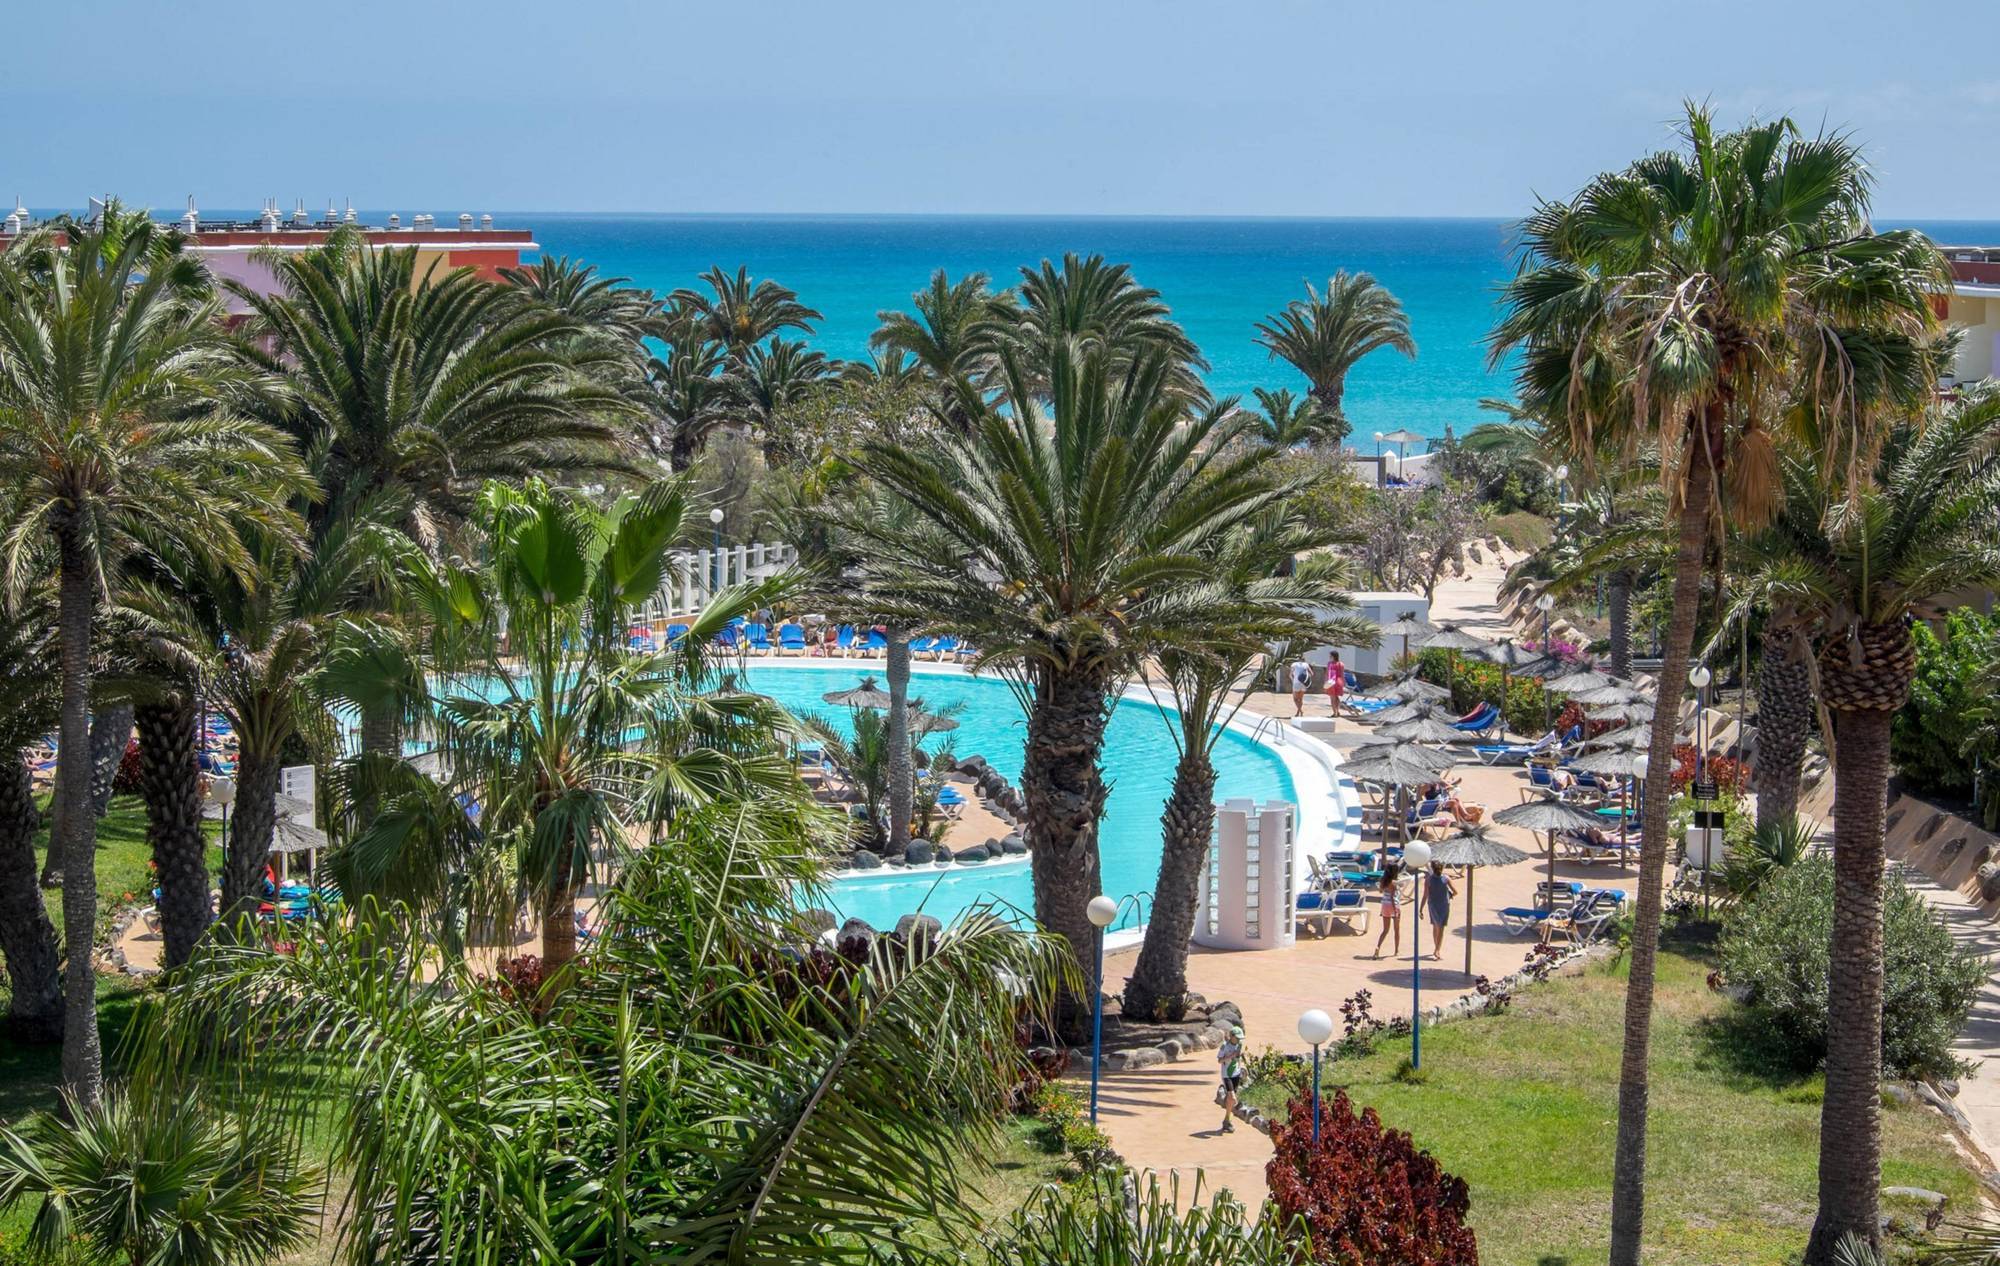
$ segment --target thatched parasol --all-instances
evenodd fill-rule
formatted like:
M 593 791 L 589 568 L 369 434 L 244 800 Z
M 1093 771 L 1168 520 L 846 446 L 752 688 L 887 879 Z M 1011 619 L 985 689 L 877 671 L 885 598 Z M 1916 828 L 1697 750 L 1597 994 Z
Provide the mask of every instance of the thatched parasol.
M 1545 688 L 1557 693 L 1570 694 L 1612 685 L 1630 685 L 1625 680 L 1596 668 L 1585 668 L 1545 681 Z
M 1472 975 L 1472 940 L 1474 872 L 1477 867 L 1511 865 L 1529 859 L 1530 855 L 1507 844 L 1488 838 L 1483 829 L 1473 828 L 1431 846 L 1432 861 L 1445 866 L 1464 869 L 1466 877 L 1465 905 L 1467 934 L 1465 964 L 1466 975 Z
M 1437 649 L 1463 652 L 1483 650 L 1491 645 L 1487 640 L 1465 632 L 1457 626 L 1446 624 L 1435 633 L 1419 639 L 1418 644 L 1422 649 Z
M 886 709 L 891 705 L 892 699 L 888 692 L 877 687 L 873 675 L 864 677 L 860 685 L 852 688 L 824 693 L 822 697 L 826 703 L 855 708 Z
M 1396 620 L 1381 627 L 1380 632 L 1383 637 L 1401 637 L 1403 641 L 1402 659 L 1408 660 L 1411 637 L 1432 635 L 1436 630 L 1434 626 L 1423 620 L 1417 618 L 1413 612 L 1406 612 Z
M 1351 778 L 1387 784 L 1396 788 L 1394 802 L 1398 818 L 1399 833 L 1407 837 L 1407 823 L 1403 816 L 1403 789 L 1431 781 L 1437 774 L 1457 763 L 1457 757 L 1448 752 L 1406 741 L 1359 749 L 1343 762 L 1342 768 Z M 1385 816 L 1382 836 L 1386 840 L 1388 823 Z
M 1552 886 L 1555 881 L 1555 838 L 1560 831 L 1595 827 L 1599 824 L 1596 815 L 1550 796 L 1546 796 L 1503 809 L 1493 815 L 1494 823 L 1547 834 L 1547 877 Z
M 1382 726 L 1376 731 L 1377 737 L 1420 743 L 1448 743 L 1469 739 L 1471 735 L 1458 729 L 1432 712 Z
M 1591 720 L 1610 721 L 1643 724 L 1653 720 L 1655 708 L 1652 703 L 1641 699 L 1586 707 L 1586 714 Z

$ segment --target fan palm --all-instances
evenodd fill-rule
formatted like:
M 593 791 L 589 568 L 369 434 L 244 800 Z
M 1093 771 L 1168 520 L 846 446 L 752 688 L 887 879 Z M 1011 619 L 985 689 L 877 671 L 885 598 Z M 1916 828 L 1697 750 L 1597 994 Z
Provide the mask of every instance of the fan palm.
M 1038 922 L 1064 937 L 1080 964 L 1094 941 L 1084 907 L 1101 889 L 1096 834 L 1107 790 L 1100 761 L 1106 723 L 1119 681 L 1163 645 L 1202 645 L 1209 635 L 1209 606 L 1190 597 L 1189 587 L 1207 578 L 1207 546 L 1283 496 L 1269 449 L 1231 446 L 1244 424 L 1217 410 L 1189 418 L 1170 381 L 1175 363 L 1159 348 L 1134 362 L 1105 345 L 1066 339 L 1052 345 L 1046 408 L 1017 346 L 1000 352 L 1007 410 L 984 408 L 972 436 L 926 446 L 872 442 L 862 450 L 859 466 L 915 511 L 909 524 L 857 524 L 876 557 L 863 589 L 867 603 L 897 624 L 966 637 L 1007 674 L 1028 717 L 1022 778 Z M 1072 1025 L 1088 1012 L 1069 996 L 1062 1019 Z
M 101 1095 L 101 1060 L 96 1022 L 91 929 L 96 921 L 95 846 L 89 764 L 73 757 L 87 751 L 93 668 L 93 629 L 108 581 L 126 555 L 170 541 L 232 570 L 249 570 L 238 524 L 258 520 L 274 533 L 287 531 L 286 501 L 301 485 L 301 471 L 280 433 L 205 405 L 239 379 L 214 293 L 198 261 L 179 252 L 177 236 L 113 206 L 93 225 L 63 225 L 60 236 L 35 233 L 13 247 L 0 268 L 0 483 L 15 491 L 5 549 L 9 583 L 20 585 L 41 546 L 52 546 L 56 561 L 62 706 L 57 786 L 59 837 L 50 843 L 63 857 L 67 952 L 64 1081 L 81 1105 L 92 1108 Z
M 62 965 L 56 938 L 37 879 L 33 843 L 41 825 L 31 772 L 23 749 L 56 722 L 59 715 L 58 668 L 53 613 L 42 586 L 17 601 L 0 589 L 0 757 L 6 764 L 0 771 L 0 956 L 5 958 L 9 988 L 6 1031 L 17 1040 L 34 1043 L 59 1042 L 63 1029 Z
M 961 432 L 969 428 L 973 417 L 961 400 L 962 386 L 977 380 L 984 367 L 987 344 L 981 330 L 990 313 L 993 299 L 986 273 L 973 272 L 953 283 L 941 268 L 932 274 L 928 287 L 912 296 L 913 313 L 885 311 L 878 313 L 879 326 L 870 339 L 870 346 L 879 351 L 905 353 L 939 388 L 948 418 Z
M 1156 700 L 1178 752 L 1173 784 L 1162 816 L 1163 850 L 1145 940 L 1123 994 L 1123 1014 L 1143 1019 L 1177 1020 L 1185 1014 L 1187 955 L 1197 913 L 1200 880 L 1213 837 L 1215 774 L 1212 754 L 1224 728 L 1245 702 L 1273 645 L 1374 645 L 1379 636 L 1373 623 L 1355 616 L 1343 590 L 1349 579 L 1346 561 L 1330 553 L 1309 553 L 1335 544 L 1335 534 L 1276 511 L 1211 543 L 1209 574 L 1196 599 L 1210 608 L 1209 635 L 1200 645 L 1164 645 L 1156 654 L 1147 687 L 1163 682 L 1167 698 Z
M 753 281 L 744 267 L 732 277 L 716 266 L 700 276 L 708 292 L 690 288 L 677 289 L 669 298 L 677 319 L 692 323 L 701 339 L 722 344 L 733 362 L 746 359 L 751 349 L 791 328 L 810 333 L 822 314 L 800 302 L 796 293 L 772 280 Z
M 1369 274 L 1338 271 L 1328 280 L 1324 294 L 1308 283 L 1306 299 L 1292 301 L 1283 310 L 1256 323 L 1257 343 L 1294 366 L 1309 382 L 1311 396 L 1331 419 L 1332 439 L 1341 439 L 1352 430 L 1343 408 L 1345 379 L 1356 363 L 1369 354 L 1387 347 L 1413 359 L 1418 352 L 1401 302 Z
M 1527 260 L 1505 290 L 1505 314 L 1494 336 L 1495 355 L 1518 349 L 1522 402 L 1565 419 L 1573 433 L 1572 452 L 1594 454 L 1609 435 L 1627 452 L 1656 443 L 1664 482 L 1680 507 L 1669 622 L 1659 682 L 1662 703 L 1683 697 L 1703 567 L 1726 480 L 1726 506 L 1742 521 L 1767 518 L 1779 493 L 1767 416 L 1791 377 L 1844 377 L 1846 368 L 1913 351 L 1936 325 L 1929 297 L 1948 285 L 1948 272 L 1934 247 L 1918 233 L 1871 231 L 1867 221 L 1868 175 L 1855 146 L 1844 137 L 1806 137 L 1787 119 L 1720 134 L 1706 110 L 1689 108 L 1682 150 L 1657 153 L 1620 172 L 1602 174 L 1571 201 L 1543 204 L 1522 227 Z M 1640 873 L 1628 992 L 1615 1166 L 1611 1263 L 1630 1266 L 1638 1261 L 1642 1222 L 1648 1046 L 1667 834 L 1668 779 L 1646 782 Z M 1604 364 L 1629 372 L 1628 407 L 1607 415 L 1589 406 L 1586 375 Z M 1662 769 L 1671 761 L 1676 707 L 1661 706 L 1653 722 L 1650 759 Z M 1850 452 L 1867 447 L 1867 435 L 1851 431 L 1842 438 Z
M 1907 699 L 1916 668 L 1911 619 L 1934 614 L 1932 604 L 1954 593 L 2000 583 L 2000 544 L 1993 525 L 2000 516 L 2000 393 L 1987 392 L 1946 408 L 1920 427 L 1899 428 L 1888 440 L 1880 470 L 1853 481 L 1851 468 L 1810 444 L 1780 458 L 1787 507 L 1773 530 L 1795 563 L 1792 592 L 1814 619 L 1821 637 L 1816 666 L 1822 699 L 1833 718 L 1835 883 L 1825 1096 L 1822 1111 L 1819 1207 L 1807 1260 L 1828 1261 L 1839 1237 L 1849 1233 L 1876 1242 L 1879 1187 L 1884 819 L 1891 721 Z
M 40 1113 L 16 1129 L 0 1130 L 0 1212 L 36 1201 L 28 1242 L 50 1262 L 78 1252 L 86 1262 L 149 1266 L 202 1263 L 217 1266 L 254 1266 L 298 1249 L 310 1241 L 325 1186 L 317 1169 L 300 1161 L 295 1140 L 268 1116 L 235 1117 L 200 1098 L 163 1089 L 140 1097 L 115 1092 L 90 1108 L 72 1101 L 63 1117 Z

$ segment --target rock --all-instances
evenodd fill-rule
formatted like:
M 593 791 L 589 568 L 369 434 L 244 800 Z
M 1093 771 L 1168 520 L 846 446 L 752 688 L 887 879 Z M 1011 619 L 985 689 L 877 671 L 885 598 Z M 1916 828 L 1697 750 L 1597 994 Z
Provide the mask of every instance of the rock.
M 871 925 L 859 918 L 850 918 L 842 925 L 836 938 L 836 948 L 844 954 L 864 956 L 871 951 L 877 934 Z
M 1911 1106 L 1921 1102 L 1916 1094 L 1908 1085 L 1892 1082 L 1883 1082 L 1881 1089 L 1883 1098 L 1900 1106 Z
M 1994 845 L 1990 842 L 1980 844 L 1979 848 L 1975 850 L 1973 859 L 1976 867 L 1983 867 L 1994 859 Z
M 1127 1068 L 1143 1068 L 1160 1066 L 1167 1062 L 1167 1055 L 1158 1046 L 1147 1046 L 1134 1049 L 1128 1053 Z
M 905 851 L 905 860 L 907 864 L 916 865 L 927 864 L 934 859 L 936 850 L 932 844 L 924 841 L 917 841 L 909 844 Z
M 848 857 L 848 863 L 851 868 L 858 869 L 872 869 L 879 868 L 884 864 L 881 856 L 870 850 L 857 850 Z
M 1955 857 L 1965 846 L 1967 842 L 1967 837 L 1963 835 L 1958 835 L 1949 840 L 1941 849 L 1941 858 L 1947 860 Z
M 992 856 L 984 845 L 973 845 L 957 853 L 954 859 L 957 863 L 964 864 L 984 863 Z
M 943 924 L 936 917 L 924 914 L 906 914 L 899 919 L 895 927 L 895 935 L 907 941 L 912 941 L 921 938 L 932 941 L 941 936 L 943 931 Z
M 1939 1078 L 1932 1083 L 1934 1088 L 1950 1098 L 1956 1099 L 1960 1095 L 1962 1087 L 1960 1081 L 1955 1078 Z
M 839 926 L 839 920 L 833 912 L 824 909 L 812 908 L 802 911 L 798 916 L 798 922 L 801 928 L 814 938 Z
M 1017 833 L 1010 833 L 999 841 L 1000 849 L 1003 854 L 1012 856 L 1025 855 L 1028 850 L 1022 837 Z
M 1988 862 L 1980 867 L 1977 873 L 1979 890 L 1983 900 L 1992 901 L 2000 898 L 2000 863 Z
M 947 846 L 940 844 L 935 846 L 933 854 L 933 860 L 941 864 L 950 862 L 954 860 L 954 852 Z
M 962 774 L 977 777 L 983 771 L 987 769 L 987 762 L 983 756 L 975 754 L 957 763 L 957 771 Z
M 1943 1194 L 1927 1189 L 1911 1186 L 1891 1186 L 1882 1189 L 1881 1195 L 1888 1198 L 1902 1198 L 1941 1206 L 1948 1198 Z

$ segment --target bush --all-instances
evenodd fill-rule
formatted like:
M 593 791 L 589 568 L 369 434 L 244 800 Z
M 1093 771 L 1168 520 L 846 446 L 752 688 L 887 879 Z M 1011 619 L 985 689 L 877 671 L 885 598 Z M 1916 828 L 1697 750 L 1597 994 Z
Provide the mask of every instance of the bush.
M 1487 523 L 1488 530 L 1510 548 L 1517 551 L 1531 551 L 1541 549 L 1550 543 L 1553 533 L 1553 525 L 1549 519 L 1529 511 L 1514 511 L 1495 515 Z
M 1499 665 L 1465 657 L 1443 649 L 1426 649 L 1413 654 L 1419 676 L 1435 684 L 1446 686 L 1452 691 L 1452 706 L 1466 714 L 1481 703 L 1501 703 L 1503 673 Z M 1504 710 L 1507 727 L 1518 734 L 1540 733 L 1555 722 L 1567 701 L 1542 689 L 1541 679 L 1508 673 L 1505 677 L 1507 693 Z
M 1470 1203 L 1466 1182 L 1445 1173 L 1433 1157 L 1417 1148 L 1407 1132 L 1386 1129 L 1372 1107 L 1357 1116 L 1344 1090 L 1336 1090 L 1331 1100 L 1321 1099 L 1320 1141 L 1315 1146 L 1310 1099 L 1296 1098 L 1289 1105 L 1289 1120 L 1273 1128 L 1274 1157 L 1266 1169 L 1271 1197 L 1285 1221 L 1302 1220 L 1311 1238 L 1311 1260 L 1343 1266 L 1477 1266 L 1478 1254 L 1474 1233 L 1464 1222 Z
M 1828 988 L 1834 878 L 1830 860 L 1809 857 L 1767 876 L 1753 897 L 1732 915 L 1719 948 L 1725 978 L 1748 992 L 1747 1003 L 1756 1012 L 1778 1055 L 1803 1072 L 1820 1066 L 1826 1055 Z M 1907 1078 L 1950 1076 L 1959 1069 L 1950 1047 L 1965 1021 L 1986 975 L 1981 957 L 1960 946 L 1924 901 L 1893 876 L 1885 879 L 1883 1059 L 1886 1073 Z
M 1964 798 L 1973 793 L 1973 746 L 1985 747 L 1979 727 L 1987 704 L 1988 681 L 2000 649 L 2000 621 L 1963 607 L 1948 614 L 1942 638 L 1921 620 L 1911 628 L 1917 655 L 1917 668 L 1908 704 L 1894 719 L 1890 754 L 1907 783 L 1917 790 Z M 1995 752 L 1979 751 L 1990 763 Z

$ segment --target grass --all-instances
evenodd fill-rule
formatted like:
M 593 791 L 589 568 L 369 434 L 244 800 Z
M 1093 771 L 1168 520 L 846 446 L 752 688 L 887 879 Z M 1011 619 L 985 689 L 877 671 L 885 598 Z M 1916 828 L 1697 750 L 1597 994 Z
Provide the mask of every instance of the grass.
M 136 795 L 114 795 L 107 814 L 98 824 L 97 840 L 98 922 L 95 939 L 102 944 L 117 913 L 126 906 L 152 904 L 151 849 L 146 837 L 147 823 L 143 801 Z M 203 828 L 210 841 L 208 867 L 212 875 L 219 872 L 222 860 L 220 821 L 205 818 Z M 43 865 L 48 846 L 47 797 L 40 801 L 45 824 L 36 839 L 35 850 L 38 868 Z M 59 933 L 64 926 L 59 892 L 51 890 L 46 896 L 49 914 Z
M 1323 1070 L 1325 1092 L 1344 1085 L 1358 1107 L 1371 1106 L 1469 1183 L 1482 1261 L 1575 1266 L 1605 1260 L 1625 982 L 1622 967 L 1554 981 L 1518 996 L 1510 1012 L 1447 1024 L 1424 1033 L 1424 1085 L 1397 1080 L 1409 1050 L 1400 1042 Z M 1705 988 L 1706 962 L 1671 949 L 1662 953 L 1653 1038 L 1646 1220 L 1646 1261 L 1657 1266 L 1707 1266 L 1713 1262 L 1780 1263 L 1797 1258 L 1814 1214 L 1820 1097 L 1818 1080 L 1774 1073 L 1742 1055 L 1729 1001 Z M 1885 1106 L 1883 1184 L 1925 1187 L 1948 1195 L 1951 1209 L 1968 1214 L 1980 1206 L 1975 1176 L 1956 1154 L 1941 1119 L 1927 1109 Z M 1248 1095 L 1268 1112 L 1282 1107 L 1282 1087 L 1265 1084 Z
M 1549 519 L 1528 511 L 1515 511 L 1491 516 L 1487 523 L 1487 531 L 1511 549 L 1518 551 L 1529 551 L 1545 547 L 1552 540 L 1553 526 Z

